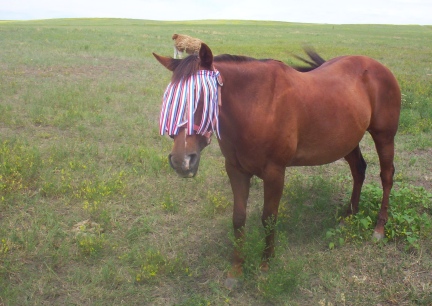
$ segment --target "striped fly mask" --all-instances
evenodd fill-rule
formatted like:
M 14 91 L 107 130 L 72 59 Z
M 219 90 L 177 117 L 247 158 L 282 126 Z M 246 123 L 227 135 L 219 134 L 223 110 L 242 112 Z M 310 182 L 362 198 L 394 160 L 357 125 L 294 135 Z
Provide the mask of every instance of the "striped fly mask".
M 220 87 L 222 83 L 219 71 L 215 70 L 199 70 L 190 76 L 184 77 L 179 81 L 174 83 L 172 81 L 167 87 L 164 94 L 160 118 L 160 135 L 167 134 L 172 137 L 178 134 L 180 128 L 185 127 L 187 136 L 197 134 L 205 136 L 209 144 L 213 131 L 220 139 L 218 115 L 221 102 L 221 92 Z M 201 121 L 195 121 L 195 115 L 201 115 Z M 201 96 L 203 103 L 202 108 L 198 106 Z M 202 109 L 202 114 L 196 114 L 198 109 Z

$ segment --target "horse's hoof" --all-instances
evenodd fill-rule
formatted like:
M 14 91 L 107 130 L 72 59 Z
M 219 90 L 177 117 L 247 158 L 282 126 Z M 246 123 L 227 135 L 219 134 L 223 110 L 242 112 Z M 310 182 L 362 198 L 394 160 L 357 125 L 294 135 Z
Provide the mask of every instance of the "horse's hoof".
M 228 290 L 233 290 L 239 286 L 239 280 L 235 278 L 229 277 L 225 280 L 224 284 L 225 286 Z
M 383 239 L 384 238 L 384 234 L 376 231 L 375 230 L 372 237 L 374 241 L 379 241 Z
M 260 271 L 263 273 L 267 273 L 269 270 L 269 264 L 266 262 L 262 262 L 260 265 Z

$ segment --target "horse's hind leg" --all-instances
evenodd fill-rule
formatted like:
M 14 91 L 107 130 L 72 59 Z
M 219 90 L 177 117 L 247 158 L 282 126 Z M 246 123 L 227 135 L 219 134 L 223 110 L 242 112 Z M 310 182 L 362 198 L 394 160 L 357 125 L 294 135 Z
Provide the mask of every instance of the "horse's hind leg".
M 348 163 L 349 164 L 353 179 L 353 187 L 350 204 L 347 211 L 347 216 L 352 214 L 356 214 L 359 210 L 359 205 L 360 195 L 363 183 L 365 178 L 365 174 L 367 165 L 363 157 L 359 145 L 353 151 L 348 154 L 345 158 Z
M 395 168 L 393 163 L 394 159 L 394 133 L 390 132 L 378 132 L 370 131 L 370 132 L 375 143 L 379 158 L 381 171 L 380 174 L 382 184 L 383 192 L 382 203 L 374 233 L 374 238 L 379 239 L 384 238 L 384 225 L 386 224 L 388 217 L 389 198 L 393 183 L 393 179 Z

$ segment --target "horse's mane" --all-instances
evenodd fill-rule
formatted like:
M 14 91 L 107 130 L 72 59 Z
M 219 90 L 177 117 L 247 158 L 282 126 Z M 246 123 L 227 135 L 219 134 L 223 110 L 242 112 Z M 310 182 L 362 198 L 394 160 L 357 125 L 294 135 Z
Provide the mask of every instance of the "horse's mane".
M 174 71 L 172 77 L 171 82 L 174 83 L 178 82 L 185 76 L 189 76 L 195 74 L 199 69 L 199 55 L 190 55 L 183 59 L 172 59 L 168 68 L 173 71 Z M 269 59 L 256 59 L 251 57 L 234 55 L 226 54 L 221 54 L 223 55 L 218 55 L 214 57 L 214 62 L 246 62 L 259 61 L 263 62 L 271 60 Z
M 180 81 L 184 76 L 189 76 L 195 74 L 199 69 L 199 55 L 190 55 L 183 59 L 173 59 L 170 64 L 170 69 L 174 71 L 171 82 L 175 83 Z M 311 66 L 290 66 L 298 71 L 303 72 L 307 72 L 313 70 L 317 68 L 326 62 L 322 57 L 318 55 L 314 49 L 310 47 L 304 47 L 304 50 L 310 59 L 310 60 L 305 59 L 297 55 L 292 55 L 296 58 Z M 214 62 L 233 62 L 237 63 L 258 61 L 263 62 L 271 61 L 271 59 L 256 59 L 251 57 L 235 55 L 225 54 L 214 56 Z
M 214 57 L 214 61 L 217 62 L 245 62 L 260 61 L 262 62 L 269 61 L 272 59 L 256 59 L 251 57 L 235 55 L 226 54 L 222 54 Z
M 291 67 L 298 71 L 303 72 L 307 72 L 313 70 L 317 68 L 326 62 L 312 47 L 306 46 L 303 49 L 310 59 L 310 60 L 305 59 L 297 55 L 292 55 L 296 58 L 309 65 L 310 66 L 299 66 L 293 65 Z M 256 59 L 251 57 L 234 55 L 227 54 L 223 54 L 214 57 L 214 62 L 247 62 L 258 61 L 262 62 L 271 61 L 271 59 Z

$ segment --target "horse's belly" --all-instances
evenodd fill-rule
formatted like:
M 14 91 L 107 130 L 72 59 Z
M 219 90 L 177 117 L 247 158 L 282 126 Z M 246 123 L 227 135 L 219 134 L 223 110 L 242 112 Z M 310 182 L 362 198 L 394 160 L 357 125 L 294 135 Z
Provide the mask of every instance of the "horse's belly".
M 287 166 L 315 166 L 327 164 L 331 163 L 342 158 L 352 151 L 352 150 L 345 154 L 335 155 L 324 155 L 320 154 L 315 156 L 309 154 L 308 156 L 302 156 L 294 158 L 290 164 Z
M 320 104 L 327 107 L 320 107 L 317 104 L 315 109 L 309 108 L 307 114 L 301 117 L 297 126 L 297 144 L 292 158 L 290 164 L 296 166 L 303 166 L 320 165 L 330 163 L 344 157 L 356 148 L 364 135 L 370 123 L 371 113 L 370 107 L 364 106 L 363 99 L 359 100 L 349 96 L 343 100 L 352 101 L 343 105 L 343 107 L 332 104 L 329 99 Z
M 343 158 L 356 148 L 365 133 L 355 135 L 351 135 L 348 137 L 343 137 L 343 135 L 336 135 L 331 139 L 322 139 L 318 141 L 312 141 L 306 144 L 299 144 L 297 148 L 294 156 L 290 161 L 289 166 L 311 166 L 327 164 Z

